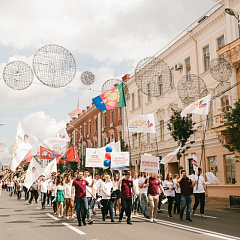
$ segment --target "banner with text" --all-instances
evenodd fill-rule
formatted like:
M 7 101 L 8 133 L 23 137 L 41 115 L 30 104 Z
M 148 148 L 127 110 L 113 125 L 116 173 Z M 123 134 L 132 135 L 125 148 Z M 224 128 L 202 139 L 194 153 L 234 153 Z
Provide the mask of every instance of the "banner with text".
M 129 152 L 112 152 L 111 155 L 111 170 L 128 170 L 130 169 L 129 164 Z
M 140 172 L 153 173 L 154 173 L 158 174 L 159 166 L 159 159 L 158 157 L 154 157 L 145 155 L 141 155 L 141 159 Z
M 86 152 L 85 167 L 99 167 L 103 168 L 104 166 L 103 164 L 105 156 L 105 148 L 95 149 L 97 148 L 86 148 Z

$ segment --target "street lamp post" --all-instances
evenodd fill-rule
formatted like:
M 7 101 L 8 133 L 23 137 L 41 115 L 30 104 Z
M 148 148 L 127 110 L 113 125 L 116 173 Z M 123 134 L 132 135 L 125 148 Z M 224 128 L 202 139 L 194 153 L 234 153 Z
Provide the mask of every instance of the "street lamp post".
M 240 22 L 239 15 L 237 15 L 235 11 L 233 9 L 229 8 L 225 8 L 225 12 L 230 15 L 233 16 L 238 20 L 238 24 L 239 36 L 240 38 Z

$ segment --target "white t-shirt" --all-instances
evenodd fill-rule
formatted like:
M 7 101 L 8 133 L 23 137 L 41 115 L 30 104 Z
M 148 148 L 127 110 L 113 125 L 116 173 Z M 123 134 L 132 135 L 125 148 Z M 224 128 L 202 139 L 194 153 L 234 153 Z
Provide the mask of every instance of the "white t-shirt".
M 88 197 L 92 197 L 92 187 L 90 187 L 86 186 L 86 196 Z M 82 178 L 85 179 L 89 184 L 90 186 L 92 183 L 92 178 L 90 177 L 86 177 L 88 178 Z
M 51 191 L 53 183 L 53 180 L 50 179 L 48 182 L 48 187 L 50 191 Z
M 103 184 L 105 182 L 101 179 L 99 179 L 97 183 L 97 187 L 99 188 L 99 194 L 101 197 L 103 193 L 102 192 Z
M 193 188 L 193 193 L 205 193 L 204 187 L 205 181 L 203 177 L 204 176 L 199 176 L 199 179 L 198 176 L 194 176 L 193 181 L 198 181 L 198 185 L 197 183 Z
M 71 198 L 71 194 L 72 182 L 74 181 L 70 181 L 70 183 L 64 183 L 65 197 L 67 198 Z
M 138 180 L 138 184 L 144 184 L 144 183 L 146 179 L 145 177 L 142 177 Z M 141 188 L 142 195 L 143 194 L 147 194 L 148 188 L 148 187 L 144 188 Z
M 113 187 L 113 191 L 117 190 L 118 188 L 119 181 L 112 181 Z
M 59 190 L 64 190 L 64 186 L 60 184 L 56 186 L 56 189 Z
M 51 189 L 52 193 L 51 191 L 51 196 L 55 197 L 56 196 L 55 193 L 56 188 L 56 184 L 53 184 Z
M 135 192 L 135 194 L 139 194 L 140 193 L 139 188 L 139 179 L 133 179 L 133 185 Z
M 45 180 L 44 182 L 42 181 L 40 182 L 41 192 L 46 193 L 47 193 L 48 185 L 48 181 Z
M 111 193 L 111 188 L 113 188 L 113 185 L 111 181 L 107 183 L 105 182 L 104 181 L 102 185 L 103 185 L 102 191 L 103 190 L 108 194 L 110 195 Z M 103 191 L 102 193 L 102 199 L 110 199 L 110 197 L 108 197 Z
M 181 187 L 176 185 L 177 181 L 177 179 L 173 179 L 174 186 L 175 188 L 175 192 L 177 193 L 181 193 Z
M 165 190 L 164 190 L 166 195 L 170 197 L 175 197 L 174 183 L 170 181 L 166 180 L 164 180 L 163 183 L 163 188 L 169 188 Z M 171 189 L 172 188 L 174 189 Z

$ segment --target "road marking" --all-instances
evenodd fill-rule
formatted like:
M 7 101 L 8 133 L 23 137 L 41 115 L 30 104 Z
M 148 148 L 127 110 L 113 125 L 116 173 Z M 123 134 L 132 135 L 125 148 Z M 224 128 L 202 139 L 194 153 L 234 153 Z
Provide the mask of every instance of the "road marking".
M 74 227 L 67 223 L 61 223 L 64 225 L 77 233 L 81 235 L 84 235 L 87 234 L 78 229 Z
M 211 218 L 215 219 L 219 217 L 217 217 L 205 215 L 206 218 Z M 201 217 L 201 215 L 199 214 L 194 214 L 194 216 L 198 216 Z M 160 209 L 163 211 L 169 211 L 166 209 Z M 185 214 L 185 213 L 184 212 L 184 214 Z
M 158 223 L 164 225 L 181 229 L 188 231 L 195 232 L 197 233 L 206 235 L 227 240 L 240 240 L 240 238 L 233 236 L 228 235 L 220 233 L 207 230 L 198 228 L 175 223 L 157 219 L 156 223 Z M 151 220 L 144 218 L 146 217 L 138 216 L 132 216 L 134 217 L 146 220 L 146 221 L 150 221 Z
M 55 220 L 59 220 L 60 219 L 56 217 L 50 214 L 51 213 L 47 213 L 45 214 Z

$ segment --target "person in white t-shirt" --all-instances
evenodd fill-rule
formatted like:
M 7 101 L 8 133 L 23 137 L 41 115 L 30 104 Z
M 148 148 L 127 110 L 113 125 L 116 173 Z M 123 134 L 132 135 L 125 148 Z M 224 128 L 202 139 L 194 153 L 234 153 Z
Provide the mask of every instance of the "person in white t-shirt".
M 41 197 L 42 209 L 45 209 L 46 200 L 47 196 L 48 186 L 48 182 L 46 178 L 47 177 L 42 177 L 42 181 L 40 182 L 39 191 L 41 193 Z
M 179 183 L 177 181 L 179 178 L 179 174 L 175 174 L 174 176 L 173 183 L 174 181 L 175 193 L 175 201 L 174 208 L 173 212 L 179 214 L 180 214 L 180 210 L 181 196 L 181 189 Z
M 148 201 L 147 193 L 148 191 L 148 187 L 144 188 L 143 185 L 146 179 L 146 173 L 144 172 L 143 171 L 142 176 L 138 181 L 139 187 L 141 190 L 141 201 L 143 209 L 144 216 L 147 218 L 149 218 Z
M 204 212 L 205 202 L 205 194 L 206 188 L 205 181 L 203 176 L 201 176 L 202 170 L 201 168 L 198 168 L 198 172 L 196 176 L 194 176 L 194 178 L 193 183 L 195 180 L 195 185 L 193 189 L 194 197 L 195 197 L 195 201 L 191 215 L 194 216 L 195 211 L 199 204 L 199 200 L 200 202 L 200 213 L 202 218 L 205 218 Z
M 66 219 L 69 219 L 69 207 L 71 211 L 71 219 L 73 219 L 74 207 L 74 194 L 72 197 L 71 190 L 72 186 L 72 182 L 73 182 L 70 175 L 68 175 L 65 179 L 64 186 L 65 196 L 65 200 L 66 208 L 65 206 L 66 212 Z
M 140 191 L 139 184 L 138 173 L 135 173 L 134 175 L 133 182 L 133 186 L 135 190 L 136 198 L 134 196 L 133 200 L 134 198 L 133 203 L 133 213 L 134 215 L 138 215 L 137 211 L 138 211 L 140 203 Z

